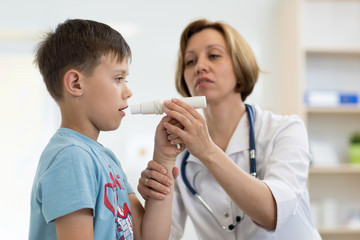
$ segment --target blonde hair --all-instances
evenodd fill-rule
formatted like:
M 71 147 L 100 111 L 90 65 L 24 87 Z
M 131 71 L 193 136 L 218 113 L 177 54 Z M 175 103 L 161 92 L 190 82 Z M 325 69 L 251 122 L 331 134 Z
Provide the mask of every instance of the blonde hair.
M 193 34 L 200 32 L 205 29 L 213 29 L 221 33 L 224 37 L 233 65 L 237 81 L 235 89 L 236 92 L 240 92 L 243 102 L 250 95 L 257 81 L 260 70 L 256 61 L 253 51 L 243 37 L 231 26 L 222 22 L 212 22 L 205 19 L 199 19 L 189 24 L 182 33 L 180 40 L 180 45 L 177 62 L 175 79 L 176 89 L 182 96 L 187 97 L 191 96 L 188 88 L 185 82 L 184 75 L 184 70 L 185 66 L 184 61 L 184 54 L 189 40 Z

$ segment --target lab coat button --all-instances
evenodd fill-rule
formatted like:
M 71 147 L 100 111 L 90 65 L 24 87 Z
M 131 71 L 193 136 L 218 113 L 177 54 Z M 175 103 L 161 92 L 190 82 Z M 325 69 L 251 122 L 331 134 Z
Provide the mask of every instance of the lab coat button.
M 229 213 L 225 212 L 224 215 L 224 217 L 227 217 L 225 218 L 229 217 Z

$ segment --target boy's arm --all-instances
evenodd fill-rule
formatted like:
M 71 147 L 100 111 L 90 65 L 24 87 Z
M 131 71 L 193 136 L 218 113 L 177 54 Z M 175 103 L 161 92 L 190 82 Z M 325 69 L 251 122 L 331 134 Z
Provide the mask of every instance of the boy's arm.
M 161 200 L 158 200 L 150 198 L 146 201 L 145 210 L 142 205 L 138 199 L 135 194 L 129 194 L 129 199 L 132 211 L 132 215 L 134 232 L 135 239 L 168 239 L 170 232 L 171 222 L 172 208 L 172 204 L 173 190 L 174 184 L 170 185 L 172 186 L 168 186 L 170 189 L 170 193 L 165 196 L 165 199 Z
M 60 240 L 90 240 L 94 239 L 93 234 L 93 216 L 92 209 L 87 208 L 85 209 L 81 209 L 58 218 L 55 220 L 57 239 Z
M 141 205 L 135 194 L 129 194 L 129 198 L 132 210 L 132 215 L 135 239 L 168 239 L 170 232 L 172 209 L 172 201 L 174 184 L 169 185 L 170 193 L 166 195 L 164 200 L 158 200 L 149 198 L 146 203 L 146 209 L 144 210 Z M 164 123 L 169 122 L 170 124 L 174 124 L 169 117 L 164 117 L 159 124 L 156 131 L 154 152 L 153 159 L 162 165 L 167 171 L 167 176 L 172 179 L 173 182 L 172 170 L 175 165 L 176 156 L 184 149 L 177 149 L 176 144 L 177 142 L 170 143 L 168 139 L 169 134 L 164 127 Z

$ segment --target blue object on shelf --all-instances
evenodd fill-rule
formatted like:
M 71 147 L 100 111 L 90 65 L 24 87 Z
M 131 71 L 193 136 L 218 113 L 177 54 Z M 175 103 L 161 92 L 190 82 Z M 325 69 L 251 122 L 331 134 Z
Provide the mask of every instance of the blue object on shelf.
M 352 92 L 339 92 L 335 90 L 308 90 L 305 94 L 304 99 L 306 104 L 310 107 L 337 107 L 345 105 L 355 105 L 359 104 L 359 94 Z
M 357 94 L 346 94 L 340 93 L 340 104 L 357 104 L 358 102 L 358 98 Z

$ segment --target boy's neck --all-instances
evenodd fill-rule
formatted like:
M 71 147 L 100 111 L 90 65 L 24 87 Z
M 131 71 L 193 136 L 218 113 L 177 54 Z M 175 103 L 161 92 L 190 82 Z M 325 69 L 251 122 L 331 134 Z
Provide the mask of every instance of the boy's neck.
M 99 131 L 94 129 L 91 130 L 91 129 L 84 128 L 80 126 L 76 125 L 67 124 L 63 122 L 62 122 L 60 127 L 63 128 L 67 128 L 77 132 L 95 141 L 97 141 L 99 135 Z
M 100 131 L 93 124 L 82 117 L 79 111 L 71 111 L 73 110 L 68 108 L 62 107 L 60 104 L 60 107 L 62 119 L 60 127 L 63 128 L 67 128 L 75 131 L 85 136 L 86 136 L 95 141 L 98 139 Z

